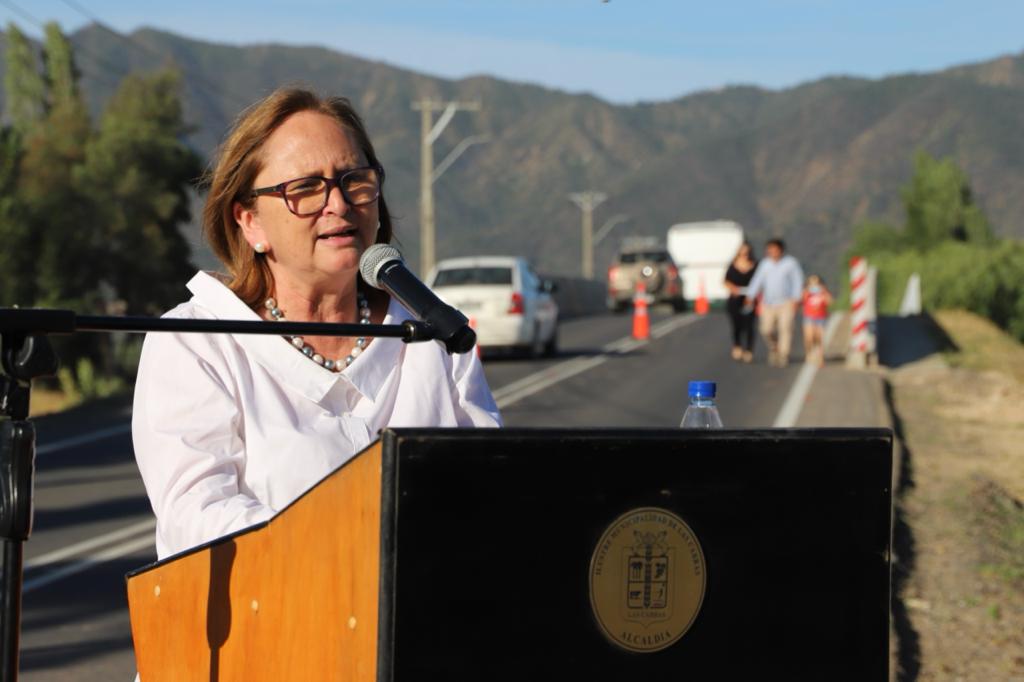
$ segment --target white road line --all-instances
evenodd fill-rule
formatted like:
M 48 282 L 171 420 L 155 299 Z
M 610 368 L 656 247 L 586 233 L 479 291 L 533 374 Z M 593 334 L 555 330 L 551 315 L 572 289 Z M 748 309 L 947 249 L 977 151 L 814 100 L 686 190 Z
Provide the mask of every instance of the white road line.
M 523 379 L 503 387 L 496 392 L 495 400 L 498 407 L 503 408 L 559 382 L 586 371 L 606 362 L 610 356 L 606 355 L 601 355 L 587 358 L 578 358 L 564 362 L 531 375 Z
M 148 519 L 138 523 L 123 527 L 119 529 L 39 556 L 25 562 L 24 569 L 29 570 L 59 561 L 123 539 L 144 532 L 152 533 L 156 525 L 155 519 Z
M 100 440 L 130 432 L 131 426 L 130 422 L 102 429 L 60 440 L 42 445 L 36 447 L 36 456 L 41 455 L 60 450 Z
M 98 565 L 143 549 L 154 547 L 154 538 L 150 536 L 132 539 L 118 545 L 112 546 L 101 552 L 84 558 L 38 576 L 25 580 L 23 584 L 23 594 L 72 575 L 88 570 Z
M 576 358 L 557 364 L 501 387 L 493 392 L 497 406 L 501 409 L 551 386 L 602 364 L 610 359 L 613 354 L 625 353 L 647 344 L 648 340 L 638 340 L 627 335 L 602 347 L 602 355 L 585 358 Z M 677 329 L 697 321 L 699 317 L 692 315 L 674 317 L 657 324 L 651 330 L 651 337 L 655 339 L 660 338 Z
M 651 336 L 655 339 L 659 339 L 677 329 L 695 322 L 702 318 L 693 314 L 675 316 L 655 325 L 651 330 Z
M 773 428 L 789 428 L 795 426 L 818 369 L 814 363 L 805 363 L 800 370 L 773 424 Z M 823 338 L 823 347 L 827 349 L 831 340 L 834 335 L 841 317 L 839 313 L 833 313 L 830 317 Z

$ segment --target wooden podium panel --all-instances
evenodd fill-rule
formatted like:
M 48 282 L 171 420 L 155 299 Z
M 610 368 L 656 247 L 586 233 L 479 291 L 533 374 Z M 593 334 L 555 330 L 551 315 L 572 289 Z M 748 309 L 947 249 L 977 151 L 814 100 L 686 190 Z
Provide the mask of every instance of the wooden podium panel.
M 137 571 L 128 578 L 132 626 L 141 680 L 232 680 L 446 681 L 755 679 L 888 681 L 892 432 L 876 429 L 830 429 L 757 431 L 454 429 L 396 429 L 332 474 L 269 522 Z M 629 525 L 641 516 L 668 520 L 660 536 Z M 692 570 L 688 583 L 674 583 L 661 603 L 659 571 L 673 578 Z M 645 549 L 610 547 L 620 531 Z M 692 608 L 682 629 L 673 630 L 684 605 Z M 640 636 L 619 629 L 620 615 Z
M 150 566 L 128 576 L 128 594 L 137 667 L 143 682 L 290 680 L 376 680 L 378 617 L 382 446 L 379 441 L 345 465 L 268 522 Z

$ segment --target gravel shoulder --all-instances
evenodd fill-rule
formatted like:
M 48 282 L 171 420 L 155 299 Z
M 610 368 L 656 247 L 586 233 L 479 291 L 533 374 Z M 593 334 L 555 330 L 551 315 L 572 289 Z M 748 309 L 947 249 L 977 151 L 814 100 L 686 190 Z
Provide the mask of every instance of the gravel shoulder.
M 899 649 L 895 677 L 899 680 L 1024 680 L 1024 505 L 1024 354 L 1024 347 L 983 319 L 963 311 L 935 313 L 938 351 L 888 370 L 887 377 L 902 453 L 895 538 L 896 603 L 893 611 Z

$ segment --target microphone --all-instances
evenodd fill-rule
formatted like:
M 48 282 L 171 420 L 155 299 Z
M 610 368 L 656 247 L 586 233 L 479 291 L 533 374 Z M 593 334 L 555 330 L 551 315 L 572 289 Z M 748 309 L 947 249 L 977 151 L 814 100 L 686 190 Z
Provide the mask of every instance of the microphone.
M 417 317 L 431 328 L 434 338 L 442 342 L 448 353 L 465 353 L 472 349 L 476 341 L 476 333 L 469 327 L 468 320 L 462 313 L 442 301 L 406 267 L 400 252 L 392 246 L 385 244 L 374 244 L 367 249 L 360 258 L 360 272 L 365 282 L 375 288 L 381 289 L 393 296 Z

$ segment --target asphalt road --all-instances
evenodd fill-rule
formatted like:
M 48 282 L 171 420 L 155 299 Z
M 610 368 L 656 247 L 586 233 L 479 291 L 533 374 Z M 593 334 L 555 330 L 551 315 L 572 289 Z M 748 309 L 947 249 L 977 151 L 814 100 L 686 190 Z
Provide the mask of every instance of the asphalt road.
M 129 403 L 123 399 L 36 421 L 38 444 L 34 532 L 27 546 L 22 632 L 21 679 L 27 681 L 133 680 L 134 666 L 123 574 L 154 559 L 152 514 L 135 466 L 128 429 Z M 672 315 L 655 311 L 652 317 L 652 339 L 644 344 L 631 341 L 629 315 L 609 315 L 566 321 L 560 328 L 560 350 L 556 356 L 539 360 L 485 357 L 486 375 L 508 426 L 633 427 L 677 427 L 686 405 L 686 383 L 694 378 L 718 380 L 720 414 L 728 427 L 771 427 L 799 372 L 797 364 L 783 370 L 766 367 L 762 348 L 754 365 L 740 365 L 728 358 L 727 322 L 723 316 Z

